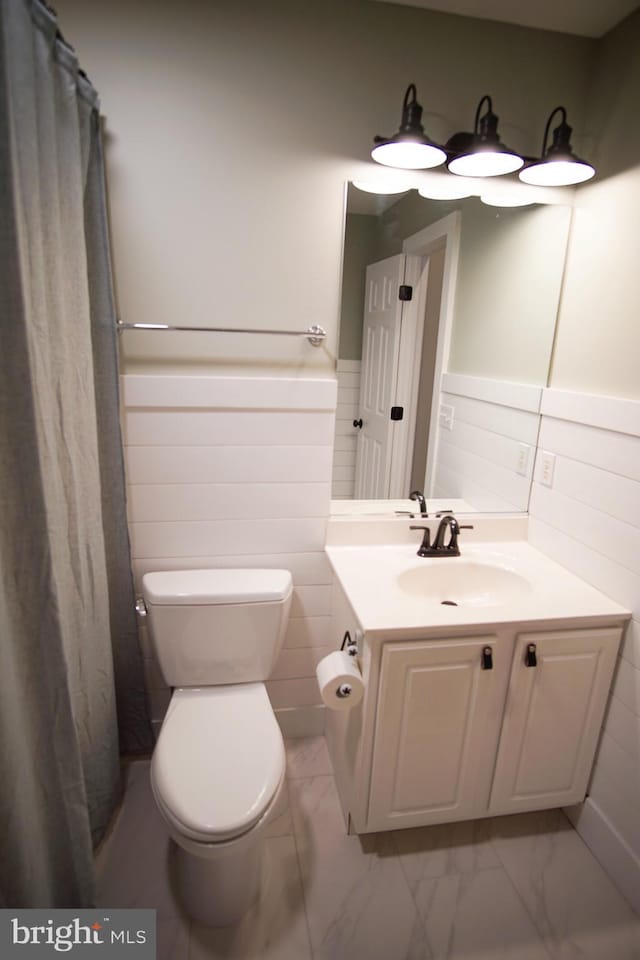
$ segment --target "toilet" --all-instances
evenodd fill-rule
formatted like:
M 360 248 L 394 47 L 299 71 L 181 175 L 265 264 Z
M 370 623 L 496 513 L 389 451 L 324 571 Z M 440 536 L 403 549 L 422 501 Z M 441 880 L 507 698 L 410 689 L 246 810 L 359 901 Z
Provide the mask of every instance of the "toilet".
M 175 689 L 152 757 L 151 782 L 155 800 L 175 844 L 176 890 L 189 916 L 208 926 L 223 926 L 233 923 L 245 913 L 258 896 L 264 831 L 278 810 L 286 771 L 283 739 L 264 685 L 281 650 L 291 602 L 292 580 L 288 570 L 212 569 L 156 572 L 143 575 L 142 588 L 150 639 L 166 683 Z

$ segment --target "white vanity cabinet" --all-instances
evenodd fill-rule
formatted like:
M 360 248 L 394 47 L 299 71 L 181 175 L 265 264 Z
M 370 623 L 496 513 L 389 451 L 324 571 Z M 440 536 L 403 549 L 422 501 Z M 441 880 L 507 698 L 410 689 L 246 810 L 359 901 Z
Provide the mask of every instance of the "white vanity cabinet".
M 327 715 L 327 735 L 345 815 L 356 833 L 372 832 L 570 805 L 584 800 L 621 637 L 621 626 L 523 631 L 512 625 L 502 625 L 497 629 L 468 635 L 395 640 L 392 636 L 361 639 L 365 654 L 362 664 L 367 690 L 363 703 L 351 713 Z
M 630 613 L 522 540 L 466 543 L 462 559 L 416 559 L 415 544 L 335 546 L 326 548 L 335 573 L 332 606 L 332 632 L 338 646 L 346 629 L 359 640 L 359 663 L 365 686 L 364 698 L 350 710 L 326 712 L 326 734 L 342 808 L 351 832 L 365 833 L 566 806 L 581 802 L 585 798 L 622 634 Z

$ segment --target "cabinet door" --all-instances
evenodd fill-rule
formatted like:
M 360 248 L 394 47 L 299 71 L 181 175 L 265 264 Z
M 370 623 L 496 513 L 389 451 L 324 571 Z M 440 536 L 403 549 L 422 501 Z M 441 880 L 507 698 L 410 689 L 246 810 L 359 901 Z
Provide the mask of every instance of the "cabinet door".
M 523 634 L 517 638 L 510 682 L 490 804 L 490 812 L 507 813 L 571 804 L 584 800 L 616 659 L 621 632 L 619 628 Z M 535 665 L 527 665 L 527 651 L 530 644 L 535 645 Z
M 367 830 L 379 830 L 465 819 L 486 811 L 491 778 L 511 660 L 511 644 L 502 645 L 496 636 L 490 636 L 407 643 L 387 643 L 383 645 L 373 756 Z M 492 669 L 483 669 L 483 651 L 488 646 L 492 652 Z

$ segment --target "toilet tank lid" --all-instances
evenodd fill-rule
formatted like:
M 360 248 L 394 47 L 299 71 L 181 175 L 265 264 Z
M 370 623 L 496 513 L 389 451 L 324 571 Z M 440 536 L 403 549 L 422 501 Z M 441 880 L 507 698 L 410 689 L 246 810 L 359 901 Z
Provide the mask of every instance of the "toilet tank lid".
M 281 569 L 200 569 L 196 570 L 167 571 L 147 573 L 142 578 L 143 595 L 147 604 L 168 605 L 203 605 L 277 602 L 286 600 L 292 589 L 292 579 L 290 571 Z

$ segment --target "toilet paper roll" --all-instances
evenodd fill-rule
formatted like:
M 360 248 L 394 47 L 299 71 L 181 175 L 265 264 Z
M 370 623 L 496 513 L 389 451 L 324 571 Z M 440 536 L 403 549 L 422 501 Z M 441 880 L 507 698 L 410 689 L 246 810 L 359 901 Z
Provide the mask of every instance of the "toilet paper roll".
M 334 651 L 319 662 L 316 668 L 316 674 L 323 702 L 332 710 L 344 711 L 349 710 L 361 701 L 364 693 L 364 683 L 355 659 L 345 652 L 339 651 Z

